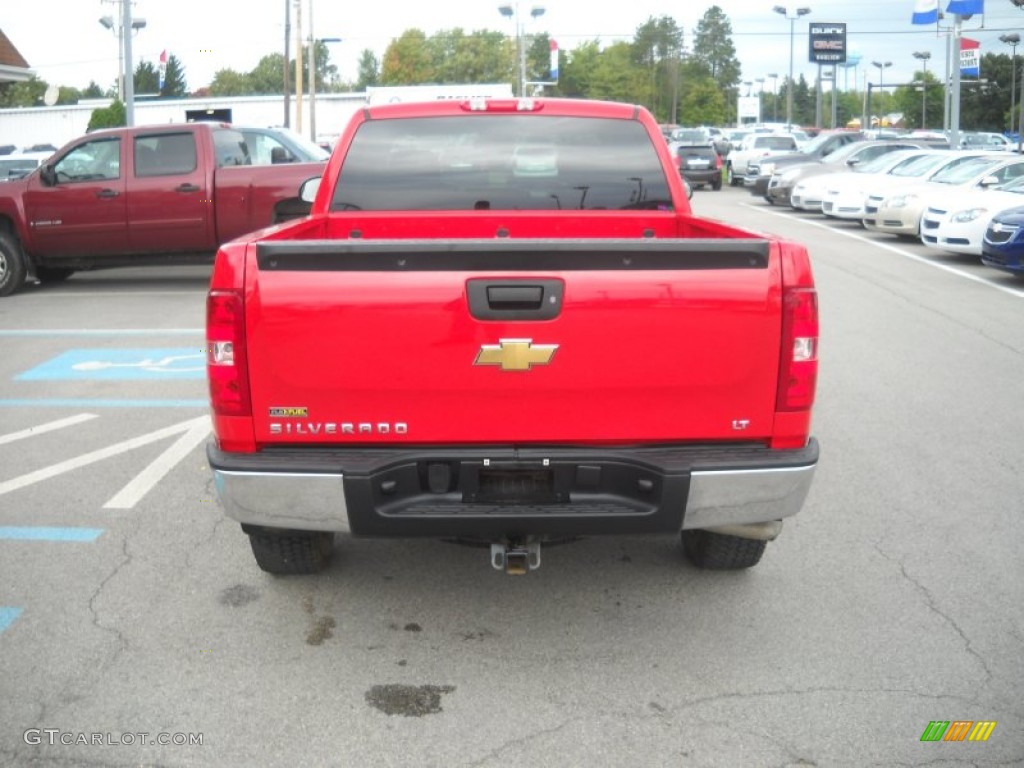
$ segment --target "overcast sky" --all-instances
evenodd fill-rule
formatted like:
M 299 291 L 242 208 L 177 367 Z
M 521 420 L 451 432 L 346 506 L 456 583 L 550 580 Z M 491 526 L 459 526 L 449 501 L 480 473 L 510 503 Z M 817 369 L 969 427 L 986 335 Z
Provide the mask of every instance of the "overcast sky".
M 285 0 L 136 0 L 133 13 L 148 23 L 134 38 L 133 57 L 155 62 L 164 48 L 182 60 L 190 90 L 209 84 L 217 69 L 251 70 L 262 55 L 283 49 Z M 118 65 L 117 38 L 97 22 L 100 16 L 117 13 L 120 4 L 98 0 L 3 0 L 0 27 L 42 79 L 61 85 L 85 87 L 91 79 L 106 87 L 115 82 Z M 909 23 L 915 0 L 805 0 L 812 12 L 795 23 L 794 63 L 796 76 L 802 72 L 812 82 L 815 68 L 807 62 L 807 26 L 809 22 L 847 22 L 849 48 L 862 53 L 862 66 L 839 74 L 839 84 L 863 82 L 866 70 L 877 84 L 878 70 L 869 64 L 874 60 L 893 62 L 885 71 L 885 83 L 910 81 L 918 63 L 912 56 L 913 51 L 931 51 L 930 71 L 942 71 L 946 65 L 945 40 L 937 36 L 934 27 L 916 27 Z M 331 55 L 344 80 L 355 80 L 358 55 L 368 47 L 380 58 L 390 41 L 409 28 L 419 28 L 428 35 L 458 26 L 467 32 L 484 29 L 513 33 L 513 24 L 497 12 L 501 0 L 464 2 L 313 0 L 316 37 L 343 37 L 343 42 L 330 45 Z M 688 48 L 698 20 L 711 4 L 646 0 L 611 2 L 570 0 L 518 4 L 528 31 L 547 32 L 566 51 L 589 39 L 607 43 L 630 38 L 648 18 L 670 15 L 683 27 Z M 719 4 L 731 22 L 744 81 L 778 73 L 781 82 L 789 68 L 790 23 L 772 10 L 773 0 L 720 0 Z M 986 16 L 964 22 L 965 35 L 981 41 L 982 52 L 1010 53 L 1012 49 L 998 40 L 1000 34 L 1024 31 L 1024 12 L 1007 0 L 988 0 Z M 309 0 L 302 0 L 304 35 L 308 35 Z M 543 4 L 545 15 L 530 21 L 529 9 Z M 294 38 L 295 14 L 293 1 L 292 21 Z

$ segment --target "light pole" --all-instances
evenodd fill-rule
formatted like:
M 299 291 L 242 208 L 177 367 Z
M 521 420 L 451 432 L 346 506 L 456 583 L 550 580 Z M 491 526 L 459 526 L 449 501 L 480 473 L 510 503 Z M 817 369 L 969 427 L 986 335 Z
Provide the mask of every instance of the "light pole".
M 118 100 L 123 103 L 126 101 L 125 92 L 125 37 L 124 32 L 125 28 L 123 11 L 119 11 L 117 17 L 105 15 L 98 20 L 101 25 L 112 32 L 118 40 L 118 56 L 119 56 L 117 81 L 118 85 Z M 145 27 L 147 23 L 144 18 L 139 17 L 130 20 L 129 24 L 132 31 L 136 32 Z M 122 0 L 103 0 L 115 4 L 120 4 Z M 129 76 L 134 75 L 130 71 Z
M 922 130 L 927 127 L 926 116 L 927 75 L 927 63 L 931 56 L 930 51 L 916 51 L 911 55 L 922 62 L 922 109 L 921 126 Z
M 879 79 L 879 91 L 880 99 L 884 92 L 884 69 L 888 67 L 892 66 L 892 61 L 886 61 L 882 62 L 876 61 L 872 61 L 872 65 L 878 68 L 880 72 Z M 880 117 L 879 124 L 879 130 L 882 126 L 882 121 Z M 870 121 L 870 116 L 867 117 Z
M 777 114 L 777 85 L 778 73 L 769 73 L 768 77 L 772 79 L 773 83 L 772 89 L 773 97 L 773 122 L 777 122 L 778 115 Z
M 1016 83 L 1016 48 L 1020 41 L 1020 36 L 1017 32 L 1008 34 L 1000 35 L 999 40 L 1012 46 L 1012 74 L 1011 97 L 1010 122 L 1009 131 L 1012 135 L 1014 131 Z M 1020 129 L 1020 125 L 1018 125 L 1018 130 Z
M 786 117 L 787 127 L 792 127 L 792 118 L 793 88 L 794 82 L 793 78 L 794 58 L 794 27 L 796 19 L 811 12 L 810 7 L 799 7 L 795 9 L 793 16 L 790 16 L 787 7 L 778 5 L 773 7 L 773 11 L 787 18 L 790 22 L 790 50 L 789 73 L 787 87 L 787 113 Z
M 517 53 L 519 72 L 519 97 L 526 97 L 526 54 L 524 25 L 520 18 L 518 0 L 513 4 L 504 4 L 498 7 L 499 13 L 503 16 L 513 21 L 516 33 Z M 536 5 L 530 9 L 530 18 L 535 19 L 544 14 L 546 9 L 542 6 Z
M 759 85 L 758 106 L 758 115 L 757 119 L 759 123 L 763 121 L 762 113 L 763 107 L 763 93 L 765 77 L 754 78 Z

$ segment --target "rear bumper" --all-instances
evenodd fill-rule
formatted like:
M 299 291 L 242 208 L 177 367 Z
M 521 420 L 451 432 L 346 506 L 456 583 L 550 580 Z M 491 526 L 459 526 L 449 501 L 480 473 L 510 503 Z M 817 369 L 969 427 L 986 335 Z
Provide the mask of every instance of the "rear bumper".
M 713 184 L 720 183 L 722 178 L 720 168 L 698 169 L 692 169 L 688 168 L 683 170 L 684 177 L 692 184 Z
M 300 530 L 338 531 L 380 537 L 461 536 L 497 539 L 510 536 L 666 533 L 684 529 L 738 526 L 781 520 L 799 512 L 810 486 L 820 451 L 813 438 L 803 449 L 780 451 L 744 445 L 670 446 L 655 448 L 558 448 L 346 449 L 269 449 L 257 454 L 228 454 L 209 444 L 206 450 L 219 496 L 228 516 L 248 526 Z

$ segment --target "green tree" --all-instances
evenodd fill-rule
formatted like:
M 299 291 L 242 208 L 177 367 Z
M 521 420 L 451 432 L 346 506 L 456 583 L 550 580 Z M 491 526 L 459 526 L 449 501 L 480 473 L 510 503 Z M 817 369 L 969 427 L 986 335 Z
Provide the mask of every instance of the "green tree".
M 252 89 L 248 75 L 228 68 L 216 71 L 209 88 L 211 96 L 234 96 L 252 94 Z
M 725 122 L 727 109 L 726 98 L 725 94 L 714 79 L 707 74 L 689 83 L 682 96 L 680 104 L 680 122 L 689 125 L 720 125 Z
M 361 54 L 359 59 L 357 79 L 355 85 L 355 89 L 360 91 L 365 90 L 369 86 L 377 86 L 380 82 L 380 62 L 371 49 L 364 49 Z
M 591 91 L 591 86 L 597 66 L 602 54 L 599 42 L 595 40 L 590 40 L 582 43 L 564 55 L 564 63 L 560 68 L 559 89 L 562 95 L 579 98 L 585 98 Z
M 123 103 L 118 100 L 114 100 L 108 107 L 98 108 L 93 111 L 87 129 L 89 131 L 105 128 L 125 126 L 127 122 L 125 107 Z
M 649 84 L 649 73 L 643 68 L 634 65 L 634 44 L 629 42 L 616 42 L 603 50 L 597 62 L 586 94 L 586 98 L 593 98 L 636 103 L 638 94 Z
M 282 94 L 284 89 L 285 69 L 283 54 L 275 52 L 262 57 L 254 68 L 249 72 L 247 77 L 250 93 L 263 95 L 276 94 Z M 290 93 L 294 91 L 294 64 L 292 63 L 287 67 L 288 79 L 288 89 Z
M 399 38 L 392 40 L 385 51 L 381 71 L 381 81 L 383 85 L 407 85 L 424 84 L 434 82 L 435 76 L 425 33 L 418 29 L 405 30 Z
M 711 77 L 723 91 L 733 88 L 739 84 L 741 77 L 741 68 L 732 39 L 732 30 L 731 23 L 720 7 L 715 5 L 709 8 L 698 22 L 694 36 L 692 57 L 703 66 Z
M 684 51 L 683 31 L 671 17 L 664 15 L 656 19 L 651 17 L 637 29 L 633 39 L 631 61 L 634 74 L 644 73 L 644 77 L 638 80 L 641 89 L 630 99 L 645 104 L 659 120 L 665 121 L 675 100 L 675 87 L 678 80 L 672 75 Z
M 427 43 L 434 78 L 433 83 L 463 83 L 500 82 L 508 79 L 508 69 L 504 59 L 506 38 L 502 33 L 488 30 L 477 30 L 467 34 L 460 28 L 441 31 L 430 38 Z
M 72 105 L 77 104 L 83 95 L 79 89 L 72 87 L 60 86 L 58 98 L 56 103 L 59 105 Z
M 906 127 L 919 128 L 927 128 L 928 124 L 937 125 L 942 121 L 944 109 L 944 94 L 939 80 L 930 72 L 916 71 L 913 78 L 915 83 L 924 82 L 924 92 L 921 85 L 898 87 L 893 96 L 893 102 L 896 110 L 903 113 Z M 922 107 L 924 108 L 926 124 L 922 125 Z
M 184 68 L 181 62 L 174 54 L 170 54 L 167 58 L 163 88 L 159 90 L 162 98 L 182 98 L 188 95 L 188 90 Z
M 134 86 L 134 91 L 137 96 L 145 94 L 147 95 L 159 93 L 159 77 L 157 69 L 152 63 L 145 60 L 141 60 L 136 67 L 133 80 Z
M 48 83 L 33 76 L 29 80 L 20 82 L 7 84 L 0 93 L 0 106 L 11 107 L 29 107 L 42 104 L 44 94 L 48 87 Z
M 81 93 L 83 98 L 91 99 L 102 98 L 105 94 L 104 90 L 93 80 L 90 80 L 89 84 L 85 90 Z

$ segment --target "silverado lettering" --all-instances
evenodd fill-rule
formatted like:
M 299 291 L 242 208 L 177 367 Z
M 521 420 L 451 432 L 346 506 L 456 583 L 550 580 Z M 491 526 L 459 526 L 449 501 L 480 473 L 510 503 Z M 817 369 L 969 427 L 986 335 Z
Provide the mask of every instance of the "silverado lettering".
M 321 178 L 303 186 L 311 216 L 222 246 L 215 261 L 207 304 L 208 377 L 215 435 L 206 452 L 226 514 L 242 525 L 260 568 L 273 573 L 310 573 L 327 565 L 336 535 L 475 539 L 490 545 L 491 565 L 509 574 L 539 567 L 542 542 L 597 534 L 679 536 L 688 557 L 701 568 L 750 568 L 804 502 L 818 461 L 818 444 L 809 433 L 817 376 L 818 308 L 810 261 L 803 246 L 694 216 L 678 169 L 651 113 L 635 105 L 569 99 L 479 100 L 371 105 L 351 117 Z M 362 418 L 353 422 L 292 417 L 336 413 L 342 407 Z M 391 420 L 397 402 L 406 420 Z

